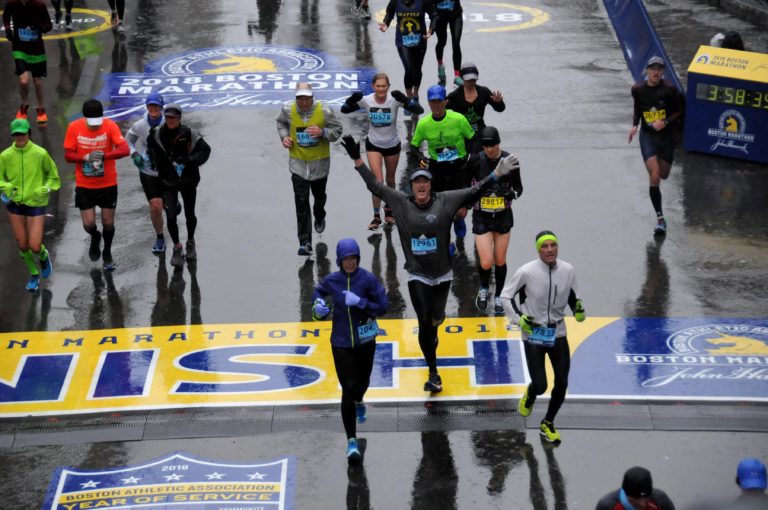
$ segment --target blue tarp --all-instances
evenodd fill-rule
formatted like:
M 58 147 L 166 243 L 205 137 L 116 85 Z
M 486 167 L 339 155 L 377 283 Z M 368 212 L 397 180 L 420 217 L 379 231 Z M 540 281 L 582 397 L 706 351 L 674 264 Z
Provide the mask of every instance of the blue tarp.
M 642 0 L 604 0 L 604 4 L 615 31 L 629 69 L 635 81 L 640 82 L 645 80 L 645 70 L 648 59 L 654 56 L 660 56 L 664 61 L 666 66 L 664 78 L 675 84 L 680 92 L 684 94 L 684 88 L 667 55 L 644 6 Z

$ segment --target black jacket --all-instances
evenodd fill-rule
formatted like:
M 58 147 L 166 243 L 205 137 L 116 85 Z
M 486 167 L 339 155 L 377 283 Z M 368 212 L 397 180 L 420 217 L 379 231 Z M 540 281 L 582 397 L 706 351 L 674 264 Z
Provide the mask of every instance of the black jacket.
M 210 155 L 211 149 L 199 133 L 186 126 L 182 125 L 175 130 L 171 130 L 164 124 L 151 130 L 147 142 L 147 148 L 152 168 L 156 170 L 164 185 L 173 187 L 180 186 L 196 186 L 200 180 L 199 167 L 207 161 Z M 180 178 L 173 163 L 183 164 L 184 168 Z

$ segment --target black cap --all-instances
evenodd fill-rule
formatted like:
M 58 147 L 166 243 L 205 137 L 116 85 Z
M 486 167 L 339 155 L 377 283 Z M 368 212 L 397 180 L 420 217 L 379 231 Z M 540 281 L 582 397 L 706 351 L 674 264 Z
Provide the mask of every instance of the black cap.
M 182 113 L 182 109 L 178 104 L 174 103 L 169 103 L 164 106 L 163 112 L 166 117 L 169 116 L 181 117 Z
M 498 130 L 494 127 L 490 126 L 486 126 L 479 132 L 480 139 L 483 146 L 494 146 L 500 144 L 500 136 Z
M 653 489 L 651 473 L 645 468 L 637 466 L 631 468 L 625 472 L 622 484 L 622 488 L 627 496 L 635 498 L 648 497 L 652 494 Z

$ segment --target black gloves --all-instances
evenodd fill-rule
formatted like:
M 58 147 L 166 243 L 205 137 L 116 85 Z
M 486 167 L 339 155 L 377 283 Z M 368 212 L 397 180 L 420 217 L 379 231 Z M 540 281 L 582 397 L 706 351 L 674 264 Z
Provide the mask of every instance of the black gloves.
M 408 100 L 404 93 L 398 90 L 395 90 L 390 93 L 392 97 L 396 100 L 401 103 L 406 104 Z
M 344 147 L 351 159 L 355 160 L 360 159 L 360 149 L 359 144 L 351 135 L 347 135 L 342 138 L 341 145 Z

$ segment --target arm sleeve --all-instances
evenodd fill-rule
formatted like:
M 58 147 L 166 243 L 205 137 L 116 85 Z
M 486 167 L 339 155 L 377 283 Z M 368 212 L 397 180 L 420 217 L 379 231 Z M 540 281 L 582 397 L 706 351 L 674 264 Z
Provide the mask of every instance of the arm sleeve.
M 516 169 L 511 172 L 510 176 L 512 185 L 512 189 L 516 192 L 518 199 L 522 195 L 523 191 L 523 186 L 522 184 L 520 170 Z
M 461 128 L 462 134 L 467 141 L 475 137 L 475 133 L 471 126 L 465 117 L 462 114 L 461 119 L 462 119 L 461 124 Z
M 130 150 L 127 142 L 120 132 L 119 127 L 115 124 L 113 124 L 109 134 L 113 147 L 111 151 L 105 151 L 104 156 L 104 160 L 113 159 L 119 159 L 129 155 Z
M 382 21 L 384 25 L 389 26 L 391 22 L 395 15 L 397 0 L 390 0 L 386 8 L 385 15 L 383 21 Z
M 44 185 L 48 187 L 52 191 L 60 189 L 60 179 L 57 167 L 54 161 L 46 151 L 45 156 L 43 160 L 43 169 L 47 177 L 46 181 Z
M 324 106 L 323 111 L 325 118 L 324 135 L 327 140 L 331 142 L 334 142 L 339 139 L 342 133 L 342 125 L 333 111 Z
M 378 197 L 384 200 L 388 203 L 399 202 L 404 194 L 401 192 L 388 187 L 382 182 L 377 182 L 375 177 L 364 162 L 361 166 L 355 167 L 363 179 L 369 191 Z
M 499 102 L 497 102 L 490 100 L 489 99 L 489 103 L 492 109 L 497 112 L 501 112 L 505 111 L 506 107 L 506 105 L 503 100 Z
M 131 127 L 126 133 L 125 138 L 129 146 L 130 152 L 132 153 L 137 150 L 135 146 L 136 142 L 139 140 L 139 136 L 136 131 L 136 122 Z
M 276 126 L 281 142 L 285 137 L 290 135 L 290 120 L 286 108 L 282 108 L 276 118 Z
M 633 115 L 632 122 L 633 126 L 638 126 L 641 115 L 637 94 L 637 86 L 633 86 L 631 90 L 631 94 L 633 98 Z
M 505 309 L 505 313 L 509 319 L 517 323 L 522 312 L 515 302 L 515 296 L 525 287 L 524 274 L 520 267 L 513 275 L 511 279 L 507 281 L 501 293 L 502 303 Z
M 209 158 L 211 151 L 209 144 L 205 141 L 203 137 L 199 137 L 192 150 L 188 157 L 190 163 L 199 167 L 200 166 L 206 163 Z

